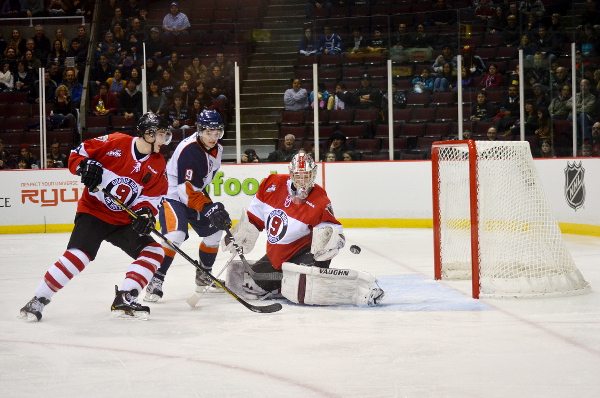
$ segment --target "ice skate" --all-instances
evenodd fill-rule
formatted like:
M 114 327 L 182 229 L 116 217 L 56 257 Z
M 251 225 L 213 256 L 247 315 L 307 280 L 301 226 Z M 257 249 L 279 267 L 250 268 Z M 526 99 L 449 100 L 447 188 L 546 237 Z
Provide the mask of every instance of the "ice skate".
M 374 306 L 379 304 L 387 297 L 387 293 L 384 292 L 383 289 L 376 287 L 378 288 L 373 288 L 370 295 L 368 303 L 369 306 Z
M 138 304 L 137 299 L 138 291 L 134 289 L 131 291 L 119 291 L 117 286 L 115 286 L 115 292 L 116 296 L 111 307 L 111 318 L 118 318 L 148 320 L 150 313 L 149 307 Z
M 44 297 L 38 297 L 40 298 L 34 296 L 20 311 L 18 318 L 22 319 L 28 322 L 36 322 L 42 319 L 42 312 L 45 305 L 49 304 L 50 300 Z
M 207 292 L 208 293 L 220 293 L 224 291 L 215 284 L 213 282 L 206 274 L 196 269 L 196 276 L 195 280 L 196 286 L 196 292 L 199 293 Z M 225 285 L 225 281 L 217 279 L 221 285 Z
M 146 288 L 146 293 L 143 301 L 150 302 L 156 302 L 163 297 L 162 285 L 164 281 L 154 276 L 149 283 Z

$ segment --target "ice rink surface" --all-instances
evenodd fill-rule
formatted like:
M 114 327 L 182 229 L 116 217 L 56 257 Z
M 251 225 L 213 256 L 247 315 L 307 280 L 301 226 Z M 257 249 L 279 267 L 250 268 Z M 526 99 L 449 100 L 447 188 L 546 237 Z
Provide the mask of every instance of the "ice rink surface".
M 40 323 L 26 323 L 16 318 L 20 309 L 31 297 L 48 267 L 64 252 L 70 234 L 0 235 L 0 397 L 215 397 L 246 398 L 371 397 L 440 397 L 481 398 L 600 397 L 600 238 L 565 234 L 565 239 L 577 266 L 594 290 L 589 294 L 570 297 L 539 299 L 471 299 L 469 281 L 433 281 L 432 230 L 429 229 L 346 229 L 347 247 L 334 261 L 331 267 L 363 270 L 376 274 L 383 289 L 390 293 L 383 305 L 370 308 L 298 306 L 281 299 L 283 310 L 273 314 L 254 314 L 225 293 L 205 294 L 194 309 L 185 302 L 194 290 L 194 268 L 177 256 L 164 285 L 165 298 L 151 305 L 151 317 L 147 322 L 109 319 L 115 284 L 121 285 L 130 258 L 106 242 L 95 260 L 52 299 Z M 196 259 L 199 238 L 191 238 L 181 248 Z M 252 260 L 264 255 L 264 233 L 253 251 L 246 256 Z M 230 254 L 219 253 L 213 274 L 219 273 Z M 356 256 L 347 249 L 352 243 L 360 246 L 363 252 Z

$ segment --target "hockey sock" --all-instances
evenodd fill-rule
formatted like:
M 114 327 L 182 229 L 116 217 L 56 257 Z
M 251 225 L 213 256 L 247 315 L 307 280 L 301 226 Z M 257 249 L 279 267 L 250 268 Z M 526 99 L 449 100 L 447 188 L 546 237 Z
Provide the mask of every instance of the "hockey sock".
M 166 275 L 169 269 L 173 262 L 176 252 L 170 248 L 163 247 L 165 254 L 164 258 L 158 269 L 154 275 L 157 278 L 164 281 Z
M 151 279 L 164 258 L 164 249 L 157 243 L 151 243 L 142 250 L 135 261 L 130 265 L 127 271 L 125 279 L 120 290 L 129 291 L 136 289 L 141 292 Z
M 202 264 L 205 269 L 210 271 L 216 259 L 218 251 L 218 242 L 216 247 L 207 246 L 202 242 L 199 248 L 199 257 Z
M 50 267 L 35 292 L 36 297 L 45 297 L 49 299 L 57 292 L 65 286 L 68 282 L 70 280 L 81 272 L 91 260 L 86 253 L 78 249 L 68 249 L 58 260 L 55 264 Z

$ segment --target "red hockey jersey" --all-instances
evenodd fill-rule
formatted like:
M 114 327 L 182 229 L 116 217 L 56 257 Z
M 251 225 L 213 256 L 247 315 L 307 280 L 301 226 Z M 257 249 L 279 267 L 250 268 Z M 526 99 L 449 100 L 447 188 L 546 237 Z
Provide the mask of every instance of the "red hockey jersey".
M 71 172 L 76 175 L 78 164 L 85 158 L 91 158 L 101 163 L 103 167 L 102 186 L 108 190 L 134 211 L 145 206 L 150 207 L 155 215 L 159 212 L 157 208 L 167 191 L 168 184 L 165 175 L 166 164 L 163 156 L 159 153 L 152 153 L 139 160 L 136 159 L 134 148 L 137 137 L 133 137 L 120 133 L 116 133 L 85 141 L 71 151 L 68 164 Z M 108 223 L 115 225 L 123 225 L 132 223 L 129 216 L 120 206 L 111 199 L 105 196 L 102 191 L 92 193 L 86 188 L 78 204 L 77 212 L 88 213 L 93 215 Z
M 315 185 L 306 200 L 300 204 L 294 204 L 289 192 L 291 181 L 288 174 L 272 174 L 262 182 L 256 195 L 250 204 L 248 210 L 249 221 L 261 231 L 265 229 L 267 233 L 267 255 L 275 269 L 281 269 L 282 263 L 288 260 L 300 249 L 312 245 L 312 231 L 314 227 L 329 225 L 342 230 L 341 223 L 335 218 L 330 201 L 324 189 L 320 185 Z

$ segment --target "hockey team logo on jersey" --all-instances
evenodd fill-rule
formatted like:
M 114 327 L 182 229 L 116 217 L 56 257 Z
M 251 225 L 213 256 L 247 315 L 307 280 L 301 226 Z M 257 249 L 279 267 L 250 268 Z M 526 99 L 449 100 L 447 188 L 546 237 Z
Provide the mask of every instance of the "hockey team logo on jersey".
M 130 178 L 126 177 L 118 177 L 111 181 L 107 185 L 106 189 L 125 204 L 129 207 L 139 195 L 138 186 L 136 182 Z M 123 211 L 122 207 L 112 200 L 112 199 L 104 195 L 104 203 L 111 211 Z
M 108 152 L 107 151 L 107 156 L 117 157 L 121 157 L 122 155 L 122 151 L 119 149 L 115 149 Z
M 582 161 L 577 164 L 575 162 L 571 163 L 567 162 L 567 166 L 564 171 L 565 173 L 565 198 L 569 206 L 576 210 L 582 207 L 585 201 L 585 193 L 584 176 L 585 170 L 582 166 Z
M 276 184 L 273 184 L 267 188 L 266 191 L 267 192 L 273 192 L 275 191 L 277 187 Z
M 132 173 L 136 173 L 140 171 L 141 167 L 141 163 L 138 161 L 139 162 L 135 162 L 133 169 L 131 172 Z
M 288 228 L 288 216 L 284 211 L 279 209 L 274 209 L 269 215 L 266 222 L 267 238 L 270 244 L 274 244 L 278 242 L 284 238 Z

